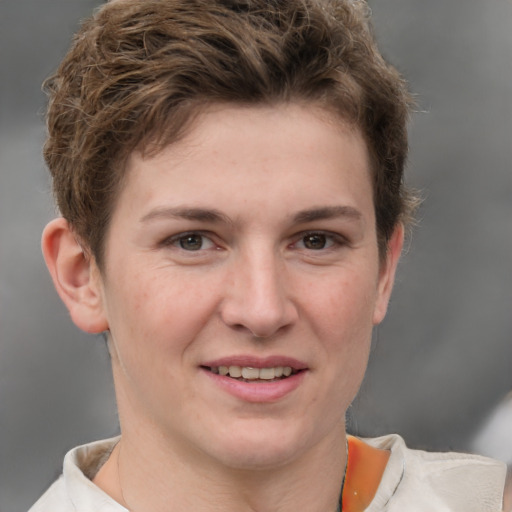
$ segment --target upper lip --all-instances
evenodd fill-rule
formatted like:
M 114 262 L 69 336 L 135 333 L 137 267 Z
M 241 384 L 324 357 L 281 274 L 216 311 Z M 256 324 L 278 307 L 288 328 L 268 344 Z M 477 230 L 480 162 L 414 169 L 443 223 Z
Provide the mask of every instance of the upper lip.
M 308 368 L 307 364 L 297 359 L 290 357 L 277 355 L 264 357 L 264 358 L 247 355 L 234 355 L 207 361 L 200 365 L 204 367 L 234 366 L 258 368 L 286 367 L 290 367 L 295 370 L 303 370 Z

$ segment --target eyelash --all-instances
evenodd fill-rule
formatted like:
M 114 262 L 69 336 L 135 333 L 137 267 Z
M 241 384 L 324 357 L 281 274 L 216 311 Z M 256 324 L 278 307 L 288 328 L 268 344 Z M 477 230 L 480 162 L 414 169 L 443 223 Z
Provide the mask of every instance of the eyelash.
M 330 232 L 324 231 L 310 231 L 301 233 L 296 242 L 291 245 L 296 246 L 300 243 L 304 243 L 307 238 L 320 237 L 324 239 L 327 245 L 326 247 L 314 248 L 303 247 L 302 250 L 305 250 L 309 252 L 319 252 L 333 250 L 347 245 L 348 243 L 347 239 L 341 235 Z
M 188 232 L 183 232 L 165 239 L 160 245 L 165 246 L 173 246 L 180 250 L 192 253 L 214 248 L 218 248 L 218 246 L 212 239 L 212 235 L 199 231 L 192 231 Z M 195 249 L 187 249 L 180 245 L 180 243 L 188 238 L 193 238 L 191 237 L 196 237 L 200 238 L 201 242 L 201 247 Z M 202 245 L 203 245 L 205 241 L 209 241 L 212 246 L 204 249 Z
M 324 231 L 310 231 L 299 233 L 295 241 L 288 246 L 297 248 L 299 244 L 305 245 L 299 249 L 309 252 L 324 252 L 348 245 L 348 242 L 346 238 L 338 234 Z M 219 248 L 218 244 L 213 240 L 211 234 L 199 231 L 192 231 L 188 232 L 183 232 L 165 239 L 160 245 L 165 246 L 173 246 L 177 249 L 192 253 L 198 253 L 206 250 L 217 249 Z M 195 249 L 186 249 L 182 244 L 187 238 L 198 237 L 201 245 Z M 316 248 L 310 247 L 306 247 L 305 242 L 309 236 L 310 242 L 314 242 L 314 237 L 318 237 L 320 242 L 324 241 L 326 246 Z M 208 247 L 204 247 L 205 241 L 209 242 Z

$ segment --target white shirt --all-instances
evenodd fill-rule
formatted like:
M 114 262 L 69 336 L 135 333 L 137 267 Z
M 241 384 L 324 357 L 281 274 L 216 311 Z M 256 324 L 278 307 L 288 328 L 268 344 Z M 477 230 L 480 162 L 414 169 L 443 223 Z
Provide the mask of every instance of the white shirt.
M 498 512 L 502 510 L 502 500 L 506 469 L 504 464 L 490 459 L 474 455 L 451 453 L 433 453 L 408 449 L 400 435 L 390 435 L 363 441 L 377 448 L 390 450 L 391 454 L 376 494 L 366 512 Z M 66 454 L 64 461 L 63 474 L 28 512 L 129 512 L 90 481 L 104 462 L 119 439 L 115 438 L 77 447 Z

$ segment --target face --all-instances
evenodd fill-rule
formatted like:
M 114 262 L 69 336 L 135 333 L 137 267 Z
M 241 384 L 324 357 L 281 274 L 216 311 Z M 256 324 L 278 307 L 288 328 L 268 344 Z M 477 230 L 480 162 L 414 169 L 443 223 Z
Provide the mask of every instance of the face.
M 277 108 L 219 107 L 202 115 L 185 138 L 148 159 L 133 153 L 127 168 L 127 179 L 116 206 L 106 239 L 105 264 L 101 277 L 102 312 L 108 327 L 123 436 L 150 431 L 185 453 L 193 453 L 233 468 L 259 467 L 282 464 L 339 437 L 344 428 L 344 414 L 357 391 L 366 369 L 372 326 L 384 317 L 394 265 L 379 263 L 367 149 L 360 133 L 312 108 L 290 105 Z

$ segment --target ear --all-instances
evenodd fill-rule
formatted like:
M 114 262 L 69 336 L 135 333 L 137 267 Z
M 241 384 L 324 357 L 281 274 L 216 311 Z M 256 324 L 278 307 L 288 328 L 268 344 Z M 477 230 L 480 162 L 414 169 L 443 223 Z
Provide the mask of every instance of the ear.
M 93 257 L 88 255 L 78 242 L 67 221 L 61 217 L 51 221 L 43 231 L 42 242 L 42 249 L 45 261 L 51 275 L 55 287 L 60 297 L 66 306 L 75 325 L 86 332 L 93 333 L 99 333 L 108 329 L 108 323 L 104 312 L 102 300 L 102 286 L 101 275 Z
M 381 264 L 379 278 L 377 298 L 374 313 L 373 321 L 374 325 L 379 324 L 385 317 L 389 301 L 395 278 L 395 274 L 402 249 L 404 240 L 404 228 L 401 223 L 396 226 L 387 246 L 387 251 L 385 260 Z

